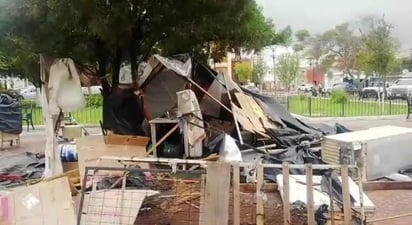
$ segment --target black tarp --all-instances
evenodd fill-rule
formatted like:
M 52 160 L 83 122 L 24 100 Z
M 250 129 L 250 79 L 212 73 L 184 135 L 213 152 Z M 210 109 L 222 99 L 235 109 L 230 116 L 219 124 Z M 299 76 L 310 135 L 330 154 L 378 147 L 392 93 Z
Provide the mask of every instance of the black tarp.
M 134 93 L 134 89 L 115 89 L 111 92 L 102 92 L 103 98 L 103 127 L 104 129 L 113 131 L 115 134 L 124 135 L 145 135 L 142 127 L 142 122 L 144 118 L 143 112 L 140 107 L 139 99 Z
M 253 96 L 257 101 L 257 102 L 265 113 L 271 120 L 276 122 L 280 119 L 285 126 L 293 129 L 300 132 L 308 134 L 323 134 L 319 131 L 298 120 L 294 117 L 280 104 L 272 97 L 259 94 L 248 90 L 244 88 L 241 89 L 249 95 Z
M 13 134 L 20 134 L 22 131 L 22 114 L 17 100 L 5 94 L 0 94 L 0 131 L 3 132 Z

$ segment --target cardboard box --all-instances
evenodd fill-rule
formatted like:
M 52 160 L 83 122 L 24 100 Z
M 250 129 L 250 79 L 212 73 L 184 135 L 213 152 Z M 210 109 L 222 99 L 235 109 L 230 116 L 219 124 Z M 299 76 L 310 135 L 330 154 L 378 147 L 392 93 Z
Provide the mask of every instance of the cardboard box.
M 77 170 L 79 169 L 79 165 L 78 162 L 62 162 L 63 170 L 63 172 L 68 172 L 73 170 Z
M 105 144 L 105 138 L 101 135 L 97 136 L 85 136 L 77 140 L 76 141 L 76 147 L 78 154 L 78 161 L 81 180 L 84 178 L 85 171 L 85 167 L 90 166 L 102 166 L 121 167 L 122 165 L 118 161 L 114 160 L 101 160 L 97 165 L 97 162 L 101 156 L 133 157 L 146 157 L 146 145 L 148 141 L 147 139 L 145 142 L 139 142 L 143 145 L 123 145 Z

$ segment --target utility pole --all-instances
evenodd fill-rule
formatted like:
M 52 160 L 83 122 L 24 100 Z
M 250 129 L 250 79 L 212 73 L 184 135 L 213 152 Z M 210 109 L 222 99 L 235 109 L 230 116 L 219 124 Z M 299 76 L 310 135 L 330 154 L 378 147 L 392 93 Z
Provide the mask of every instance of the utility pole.
M 273 68 L 274 84 L 274 90 L 276 96 L 276 77 L 277 79 L 276 74 L 276 57 L 275 53 L 276 47 L 272 47 L 272 52 Z

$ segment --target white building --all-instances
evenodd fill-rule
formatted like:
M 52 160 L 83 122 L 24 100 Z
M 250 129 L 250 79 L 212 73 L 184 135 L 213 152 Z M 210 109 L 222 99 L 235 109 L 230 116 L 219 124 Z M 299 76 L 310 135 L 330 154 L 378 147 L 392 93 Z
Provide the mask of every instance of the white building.
M 294 53 L 293 49 L 290 47 L 276 45 L 272 46 L 269 46 L 262 50 L 260 53 L 264 60 L 266 67 L 267 68 L 266 73 L 263 79 L 266 82 L 273 82 L 276 76 L 276 83 L 279 84 L 279 79 L 278 81 L 277 76 L 275 68 L 277 68 L 279 64 L 278 59 L 281 55 L 290 53 Z M 304 73 L 306 69 L 310 67 L 308 60 L 307 60 L 303 57 L 301 57 L 301 61 L 300 66 L 302 73 L 302 75 L 297 78 L 295 82 L 295 86 L 301 85 L 301 84 L 305 82 Z

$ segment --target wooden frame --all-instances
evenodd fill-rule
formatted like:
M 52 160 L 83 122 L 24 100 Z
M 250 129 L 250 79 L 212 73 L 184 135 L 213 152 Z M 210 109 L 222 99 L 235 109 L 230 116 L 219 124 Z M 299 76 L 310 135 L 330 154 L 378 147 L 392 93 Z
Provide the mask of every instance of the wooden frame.
M 342 217 L 344 221 L 334 223 L 334 221 L 330 224 L 339 224 L 352 225 L 352 209 L 350 197 L 349 184 L 349 167 L 360 174 L 362 171 L 355 166 L 349 165 L 292 165 L 287 163 L 279 164 L 263 164 L 241 163 L 232 163 L 231 167 L 232 169 L 231 184 L 232 196 L 233 200 L 232 217 L 233 225 L 240 225 L 241 208 L 240 203 L 240 193 L 256 193 L 256 225 L 264 225 L 264 195 L 268 187 L 273 191 L 276 185 L 272 184 L 265 184 L 264 179 L 264 168 L 276 168 L 281 169 L 284 177 L 283 182 L 283 198 L 284 224 L 291 225 L 291 218 L 289 198 L 291 192 L 289 188 L 290 169 L 304 169 L 306 174 L 307 209 L 308 217 L 307 225 L 315 225 L 314 213 L 315 213 L 313 192 L 314 188 L 313 177 L 313 170 L 322 169 L 336 169 L 340 171 L 342 179 L 343 197 L 343 204 L 344 212 Z M 197 160 L 171 159 L 151 158 L 107 157 L 100 157 L 103 159 L 110 159 L 125 162 L 142 162 L 154 164 L 183 165 L 191 164 L 192 165 L 198 165 L 207 169 L 209 162 L 205 161 Z M 240 184 L 239 176 L 241 167 L 251 166 L 255 165 L 256 171 L 257 183 Z M 360 193 L 360 212 L 362 221 L 365 218 L 363 197 Z M 359 185 L 359 192 L 363 193 L 363 187 L 361 182 Z M 331 218 L 336 216 L 332 211 Z

